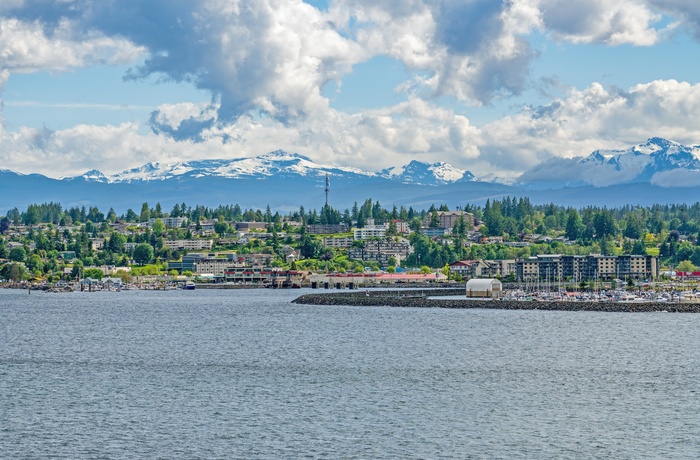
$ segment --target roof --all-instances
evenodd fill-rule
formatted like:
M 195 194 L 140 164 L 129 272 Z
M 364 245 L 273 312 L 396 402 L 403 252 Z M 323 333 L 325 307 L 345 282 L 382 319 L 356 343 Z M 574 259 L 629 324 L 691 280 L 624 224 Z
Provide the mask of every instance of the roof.
M 452 266 L 470 266 L 472 265 L 474 261 L 468 260 L 464 260 L 460 261 L 457 261 L 449 265 Z
M 502 284 L 498 279 L 489 278 L 487 279 L 471 279 L 467 282 L 466 287 L 467 290 L 478 291 L 487 291 L 492 290 L 496 287 L 501 288 Z

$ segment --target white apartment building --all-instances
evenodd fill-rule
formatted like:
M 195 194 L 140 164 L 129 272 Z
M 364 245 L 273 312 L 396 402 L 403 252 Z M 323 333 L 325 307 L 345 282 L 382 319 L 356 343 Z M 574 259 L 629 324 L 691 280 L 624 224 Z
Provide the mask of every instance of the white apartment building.
M 210 250 L 213 245 L 213 240 L 207 239 L 192 239 L 190 240 L 165 240 L 163 243 L 164 246 L 174 250 Z

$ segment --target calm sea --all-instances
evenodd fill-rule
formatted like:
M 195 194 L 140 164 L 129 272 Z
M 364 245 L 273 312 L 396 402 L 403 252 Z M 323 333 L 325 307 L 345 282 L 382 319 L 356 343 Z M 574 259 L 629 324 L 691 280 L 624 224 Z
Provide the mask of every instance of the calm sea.
M 301 291 L 239 290 L 50 294 L 0 289 L 0 458 L 207 458 L 275 459 L 298 458 L 402 459 L 495 458 L 514 459 L 645 458 L 700 458 L 700 315 L 418 309 L 296 306 L 289 302 Z

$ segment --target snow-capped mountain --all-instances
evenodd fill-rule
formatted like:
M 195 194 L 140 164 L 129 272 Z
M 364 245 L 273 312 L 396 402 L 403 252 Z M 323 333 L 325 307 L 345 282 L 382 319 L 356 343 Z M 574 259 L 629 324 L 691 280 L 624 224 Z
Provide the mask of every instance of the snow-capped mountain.
M 700 196 L 700 146 L 686 146 L 663 139 L 653 138 L 647 142 L 625 150 L 598 150 L 585 157 L 549 160 L 524 173 L 516 183 L 506 183 L 497 173 L 477 179 L 468 171 L 463 171 L 444 163 L 431 164 L 414 161 L 403 167 L 371 172 L 359 169 L 321 165 L 302 155 L 278 151 L 252 158 L 152 163 L 109 176 L 93 170 L 72 178 L 54 179 L 38 174 L 20 174 L 0 169 L 0 212 L 15 207 L 23 209 L 30 204 L 51 201 L 60 202 L 64 207 L 96 205 L 105 209 L 112 207 L 120 212 L 139 207 L 145 200 L 168 208 L 176 203 L 211 206 L 236 203 L 245 208 L 262 208 L 268 205 L 280 211 L 298 210 L 300 206 L 317 210 L 325 201 L 325 174 L 331 178 L 329 203 L 338 209 L 349 208 L 359 201 L 369 198 L 384 203 L 427 208 L 434 204 L 461 206 L 465 203 L 484 204 L 486 200 L 510 196 L 529 197 L 533 203 L 550 203 L 571 206 L 677 203 L 694 203 Z
M 567 159 L 554 158 L 541 163 L 522 174 L 517 182 L 521 184 L 533 186 L 571 186 L 592 185 L 598 187 L 631 183 L 647 183 L 664 187 L 700 186 L 700 146 L 685 146 L 669 140 L 655 137 L 642 144 L 623 150 L 596 150 L 586 157 Z
M 226 160 L 203 160 L 199 161 L 163 163 L 159 162 L 150 163 L 109 176 L 93 170 L 71 179 L 82 179 L 89 182 L 112 183 L 124 183 L 158 181 L 180 178 L 218 177 L 232 179 L 263 179 L 273 177 L 321 177 L 327 174 L 332 178 L 348 177 L 379 178 L 423 185 L 439 185 L 466 180 L 477 180 L 471 172 L 458 169 L 444 162 L 431 164 L 414 161 L 396 171 L 392 168 L 378 172 L 366 171 L 356 168 L 319 165 L 309 158 L 299 154 L 276 151 L 255 157 Z
M 71 180 L 82 179 L 86 181 L 104 183 L 109 182 L 109 180 L 103 173 L 98 170 L 90 170 L 81 175 L 81 176 L 66 178 L 66 180 Z
M 399 168 L 387 168 L 380 173 L 386 177 L 398 180 L 403 183 L 408 183 L 426 185 L 440 185 L 462 181 L 474 181 L 478 179 L 469 171 L 458 169 L 444 162 L 439 162 L 431 164 L 413 160 L 409 164 Z
M 289 174 L 303 176 L 318 176 L 328 174 L 334 176 L 353 174 L 370 176 L 374 173 L 367 173 L 358 169 L 318 165 L 308 158 L 302 155 L 280 151 L 276 151 L 253 158 L 242 158 L 227 160 L 206 160 L 186 162 L 160 163 L 149 163 L 140 167 L 118 173 L 107 178 L 110 183 L 119 183 L 139 181 L 165 180 L 180 177 L 219 177 L 232 179 L 243 178 L 262 178 Z

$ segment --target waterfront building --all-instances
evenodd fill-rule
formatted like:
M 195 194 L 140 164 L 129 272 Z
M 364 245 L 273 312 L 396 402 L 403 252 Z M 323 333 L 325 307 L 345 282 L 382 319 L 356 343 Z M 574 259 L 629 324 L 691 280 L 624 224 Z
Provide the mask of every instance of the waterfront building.
M 458 261 L 450 264 L 449 269 L 451 274 L 458 275 L 465 279 L 478 278 L 508 277 L 512 273 L 516 273 L 516 263 L 515 259 L 497 260 L 488 260 L 479 259 L 475 260 L 468 260 Z
M 487 298 L 496 299 L 501 297 L 503 290 L 501 280 L 490 278 L 484 279 L 470 279 L 466 284 L 466 296 L 469 298 Z
M 573 255 L 545 254 L 516 260 L 516 275 L 519 280 L 545 280 L 553 281 L 569 279 L 573 280 L 620 279 L 632 278 L 637 279 L 655 278 L 659 276 L 658 256 L 638 255 L 627 255 L 615 256 L 595 254 L 585 256 Z
M 300 286 L 305 280 L 308 273 L 304 271 L 288 270 L 266 267 L 236 267 L 227 269 L 224 274 L 224 280 L 227 282 L 247 284 L 256 284 L 271 285 L 279 287 L 287 287 Z

